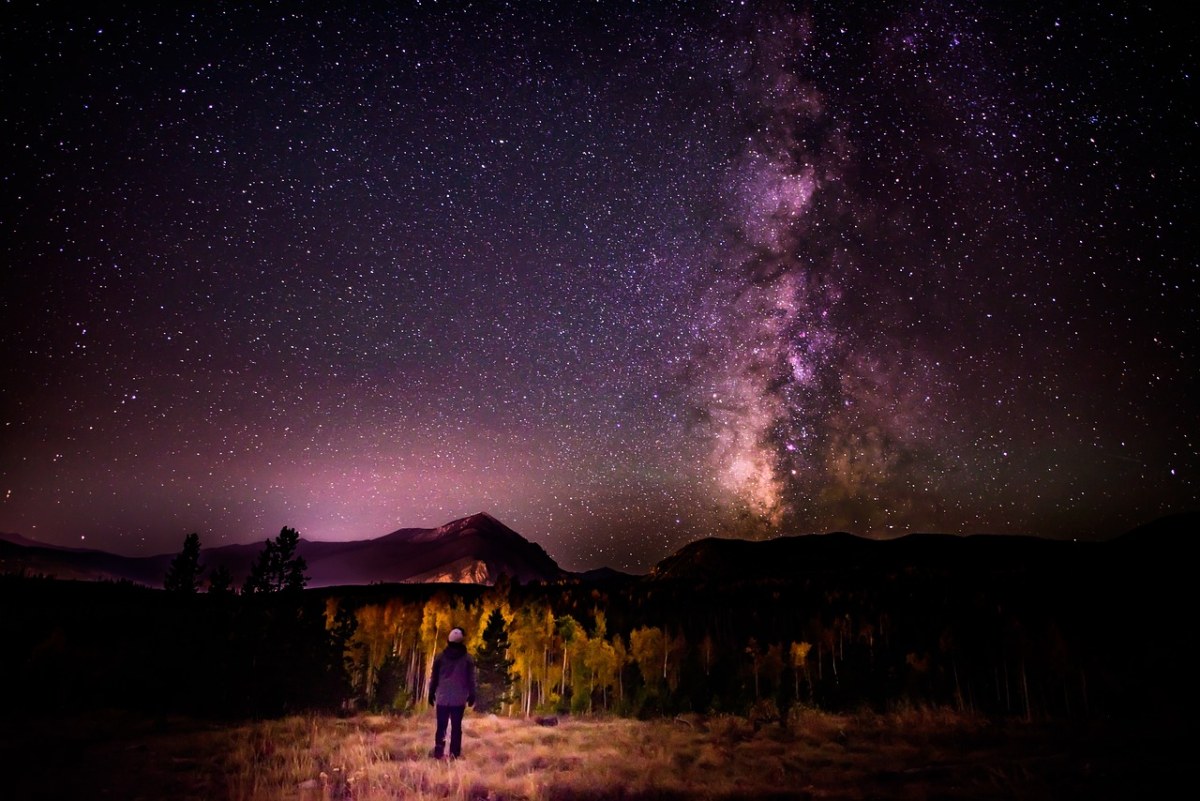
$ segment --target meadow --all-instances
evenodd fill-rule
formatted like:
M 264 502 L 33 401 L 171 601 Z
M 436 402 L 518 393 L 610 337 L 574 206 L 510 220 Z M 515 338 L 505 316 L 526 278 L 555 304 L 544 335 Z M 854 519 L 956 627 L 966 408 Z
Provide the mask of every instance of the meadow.
M 1033 560 L 1006 540 L 970 564 L 920 553 L 903 561 L 828 559 L 796 577 L 568 582 L 545 585 L 388 585 L 308 590 L 174 592 L 117 583 L 63 581 L 20 574 L 0 577 L 0 685 L 9 692 L 0 709 L 0 800 L 381 801 L 388 799 L 523 801 L 826 799 L 853 801 L 1128 799 L 1174 797 L 1189 765 L 1194 628 L 1187 624 L 1191 564 L 1152 540 L 1100 549 L 1053 548 Z M 463 760 L 433 761 L 428 675 L 450 626 L 465 626 L 480 675 L 480 707 L 467 713 Z
M 468 712 L 461 760 L 430 759 L 433 714 L 331 716 L 305 715 L 223 724 L 187 718 L 150 719 L 121 712 L 93 713 L 84 718 L 46 718 L 4 731 L 0 751 L 15 760 L 5 768 L 7 799 L 172 799 L 176 801 L 314 801 L 408 799 L 449 799 L 453 801 L 597 801 L 601 799 L 979 799 L 1124 799 L 1166 792 L 1179 775 L 1169 731 L 1128 726 L 1072 728 L 1052 722 L 988 721 L 947 710 L 913 708 L 893 713 L 834 714 L 801 708 L 788 721 L 757 725 L 743 717 L 689 715 L 645 721 L 612 717 L 536 719 Z

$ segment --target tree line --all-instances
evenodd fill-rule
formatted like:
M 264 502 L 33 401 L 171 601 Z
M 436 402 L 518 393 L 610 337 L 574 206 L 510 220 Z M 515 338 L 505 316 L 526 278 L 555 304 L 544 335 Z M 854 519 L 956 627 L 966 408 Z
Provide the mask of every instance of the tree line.
M 502 645 L 511 662 L 505 701 L 494 708 L 504 714 L 605 713 L 645 717 L 686 712 L 725 712 L 767 720 L 785 720 L 790 710 L 806 707 L 842 710 L 868 706 L 882 711 L 895 704 L 951 705 L 960 710 L 1022 717 L 1087 714 L 1095 700 L 1088 681 L 1097 661 L 1089 641 L 1069 639 L 1054 618 L 1012 610 L 878 606 L 863 594 L 813 593 L 786 587 L 742 587 L 738 593 L 710 596 L 691 585 L 617 585 L 601 590 L 586 583 L 519 587 L 503 583 L 480 592 L 440 586 L 424 597 L 395 596 L 355 602 L 352 592 L 332 602 L 353 607 L 355 627 L 347 643 L 347 662 L 353 695 L 369 708 L 418 709 L 427 697 L 428 668 L 451 626 L 464 627 L 471 652 Z M 1091 680 L 1102 689 L 1107 674 L 1102 665 Z
M 451 627 L 461 627 L 480 668 L 479 709 L 512 715 L 607 714 L 647 717 L 685 713 L 727 713 L 786 723 L 792 711 L 805 708 L 885 711 L 898 705 L 950 706 L 971 713 L 1032 719 L 1117 714 L 1166 699 L 1152 697 L 1179 678 L 1160 586 L 1129 583 L 1117 568 L 1089 569 L 1064 581 L 1060 565 L 1028 566 L 1020 574 L 962 575 L 883 568 L 851 575 L 830 571 L 794 579 L 714 582 L 638 578 L 518 584 L 503 578 L 494 585 L 386 585 L 309 589 L 295 529 L 285 528 L 266 545 L 239 589 L 223 571 L 204 575 L 198 536 L 189 534 L 160 591 L 118 584 L 91 588 L 9 578 L 0 583 L 7 596 L 24 598 L 24 613 L 5 617 L 0 633 L 20 657 L 0 664 L 0 679 L 38 688 L 37 703 L 68 707 L 88 702 L 226 716 L 272 715 L 301 710 L 414 710 L 427 703 L 429 670 Z M 1117 645 L 1112 630 L 1140 630 L 1151 640 L 1141 648 Z

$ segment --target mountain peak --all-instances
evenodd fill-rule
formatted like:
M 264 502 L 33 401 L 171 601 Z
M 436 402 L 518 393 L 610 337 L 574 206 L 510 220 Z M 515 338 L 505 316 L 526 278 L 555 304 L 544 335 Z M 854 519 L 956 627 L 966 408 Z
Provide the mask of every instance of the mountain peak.
M 492 584 L 500 574 L 506 574 L 519 581 L 546 580 L 560 577 L 564 573 L 542 547 L 529 541 L 487 512 L 480 512 L 430 529 L 402 529 L 380 538 L 398 548 L 420 548 L 423 555 L 429 557 L 436 555 L 437 563 L 428 570 L 417 570 L 414 550 L 407 558 L 411 561 L 405 566 L 423 581 L 446 580 L 445 576 L 460 576 L 458 580 Z
M 496 518 L 484 511 L 448 522 L 434 528 L 410 528 L 398 530 L 385 536 L 390 539 L 411 542 L 427 542 L 458 539 L 466 536 L 482 534 L 486 537 L 493 537 L 498 534 L 510 539 L 519 535 Z
M 438 527 L 437 531 L 455 531 L 475 528 L 509 530 L 501 521 L 486 512 L 479 512 L 468 516 L 455 520 Z

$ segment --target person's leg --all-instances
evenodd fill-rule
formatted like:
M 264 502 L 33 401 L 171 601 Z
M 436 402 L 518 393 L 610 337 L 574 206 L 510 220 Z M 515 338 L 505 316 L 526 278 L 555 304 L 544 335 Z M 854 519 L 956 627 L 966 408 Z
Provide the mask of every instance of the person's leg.
M 455 706 L 453 707 L 448 707 L 450 718 L 450 756 L 456 758 L 461 756 L 462 738 L 462 723 L 466 706 Z
M 444 755 L 447 725 L 450 719 L 452 708 L 438 704 L 436 707 L 436 721 L 435 744 L 432 754 L 433 757 L 440 758 Z

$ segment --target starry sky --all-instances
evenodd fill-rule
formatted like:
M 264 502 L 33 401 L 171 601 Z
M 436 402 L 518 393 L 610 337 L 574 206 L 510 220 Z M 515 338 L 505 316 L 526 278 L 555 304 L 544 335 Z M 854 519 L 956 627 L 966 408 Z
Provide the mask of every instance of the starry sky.
M 1174 3 L 759 2 L 452 2 L 68 4 L 12 1 L 0 8 L 0 313 L 0 530 L 52 543 L 144 555 L 177 551 L 192 530 L 206 547 L 271 538 L 286 524 L 313 540 L 364 539 L 486 511 L 545 548 L 564 568 L 644 570 L 686 542 L 708 535 L 755 537 L 840 530 L 880 538 L 921 531 L 1107 538 L 1161 515 L 1198 508 L 1196 161 L 1196 26 Z

